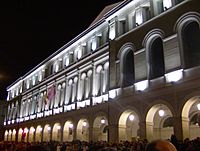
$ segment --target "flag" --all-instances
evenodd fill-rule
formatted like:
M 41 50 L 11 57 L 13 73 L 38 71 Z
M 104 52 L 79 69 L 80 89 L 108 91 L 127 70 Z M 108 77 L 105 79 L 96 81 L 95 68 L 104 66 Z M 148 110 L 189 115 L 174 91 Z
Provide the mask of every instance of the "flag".
M 55 85 L 53 85 L 48 89 L 47 96 L 48 100 L 50 100 L 54 98 L 56 93 L 56 90 Z

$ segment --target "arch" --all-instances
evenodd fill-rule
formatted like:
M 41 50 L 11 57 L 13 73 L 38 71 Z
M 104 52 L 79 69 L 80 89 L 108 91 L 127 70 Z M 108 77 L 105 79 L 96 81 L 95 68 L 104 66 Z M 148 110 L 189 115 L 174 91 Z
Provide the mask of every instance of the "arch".
M 200 51 L 199 53 L 200 45 L 199 47 L 200 40 L 200 14 L 195 12 L 189 12 L 180 17 L 176 23 L 174 29 L 178 34 L 180 46 L 181 58 L 182 67 L 185 69 L 200 65 Z
M 41 125 L 38 125 L 36 129 L 35 136 L 35 142 L 41 142 L 42 140 L 42 131 L 43 129 Z
M 63 130 L 63 139 L 64 143 L 65 141 L 70 142 L 74 140 L 74 125 L 72 121 L 70 120 L 69 120 L 65 122 Z
M 8 132 L 8 141 L 11 141 L 12 139 L 12 132 L 11 128 Z
M 93 137 L 92 137 L 94 141 L 108 141 L 108 129 L 105 128 L 108 126 L 108 121 L 106 117 L 104 116 L 97 116 L 94 121 L 93 124 Z
M 29 142 L 34 142 L 35 140 L 35 128 L 34 127 L 30 127 L 28 139 Z
M 48 124 L 47 123 L 44 127 L 43 134 L 43 142 L 50 142 L 51 138 L 51 126 Z
M 173 113 L 167 105 L 160 103 L 161 104 L 156 104 L 152 106 L 151 107 L 148 111 L 146 118 L 146 136 L 148 140 L 161 139 L 169 139 L 174 132 L 174 128 L 172 127 L 163 127 L 164 122 L 169 118 L 172 117 L 174 117 L 174 115 Z
M 190 126 L 190 121 L 191 121 L 193 116 L 196 114 L 200 114 L 200 96 L 195 96 L 193 97 L 188 100 L 187 100 L 182 109 L 182 114 L 181 112 L 182 120 L 182 124 L 183 138 L 186 139 L 184 138 L 189 138 L 193 139 L 200 135 L 200 127 L 195 124 L 191 124 Z
M 78 140 L 85 141 L 87 141 L 88 143 L 89 139 L 89 124 L 88 120 L 83 118 L 84 119 L 80 119 L 77 125 L 77 134 L 76 135 Z
M 12 141 L 16 141 L 16 129 L 13 129 L 12 134 Z
M 121 115 L 119 119 L 118 128 L 119 126 L 119 141 L 123 140 L 124 142 L 125 140 L 132 141 L 134 139 L 138 138 L 139 136 L 139 120 L 140 122 L 138 114 L 133 110 L 129 109 L 127 110 L 125 110 Z
M 61 140 L 61 130 L 62 132 L 61 128 L 61 124 L 59 123 L 55 123 L 52 130 L 52 140 L 60 142 Z
M 18 131 L 18 142 L 21 142 L 22 140 L 22 135 L 23 129 L 21 127 Z
M 135 77 L 134 70 L 134 45 L 131 43 L 127 43 L 123 45 L 120 49 L 118 53 L 118 58 L 120 61 L 120 83 L 121 87 L 125 87 L 130 86 L 134 84 Z
M 24 142 L 28 142 L 28 135 L 29 131 L 27 127 L 25 128 L 24 128 L 22 133 L 23 139 Z
M 165 71 L 164 58 L 163 44 L 164 32 L 162 30 L 158 29 L 153 29 L 155 30 L 150 31 L 145 37 L 143 41 L 143 46 L 144 46 L 146 50 L 147 64 L 148 74 L 148 78 L 151 79 L 157 78 L 164 75 Z
M 8 131 L 7 129 L 4 133 L 4 141 L 8 141 Z

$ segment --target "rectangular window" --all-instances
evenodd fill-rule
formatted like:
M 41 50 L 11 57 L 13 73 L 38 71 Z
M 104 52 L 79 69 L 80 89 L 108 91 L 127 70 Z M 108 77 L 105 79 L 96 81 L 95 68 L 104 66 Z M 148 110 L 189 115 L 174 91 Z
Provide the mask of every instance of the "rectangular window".
M 136 10 L 135 14 L 135 18 L 136 26 L 138 26 L 143 23 L 143 15 L 141 7 L 140 9 Z
M 110 24 L 109 38 L 109 39 L 113 40 L 116 36 L 116 34 L 115 23 L 114 23 Z

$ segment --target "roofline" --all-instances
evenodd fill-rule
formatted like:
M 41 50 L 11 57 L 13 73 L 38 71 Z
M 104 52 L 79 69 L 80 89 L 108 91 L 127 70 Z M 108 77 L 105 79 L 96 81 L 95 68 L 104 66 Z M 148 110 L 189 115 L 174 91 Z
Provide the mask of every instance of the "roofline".
M 14 85 L 21 80 L 23 80 L 23 79 L 34 71 L 42 65 L 49 61 L 50 60 L 55 56 L 65 49 L 66 48 L 68 47 L 78 40 L 98 26 L 105 22 L 106 17 L 107 18 L 116 12 L 120 9 L 125 6 L 133 0 L 126 0 L 124 1 L 123 1 L 119 4 L 109 11 L 99 20 L 94 24 L 93 25 L 88 27 L 88 28 L 81 33 L 66 44 L 60 48 L 51 55 L 44 60 L 32 69 L 29 71 L 23 76 L 22 76 L 10 85 L 7 88 L 7 90 L 13 86 Z

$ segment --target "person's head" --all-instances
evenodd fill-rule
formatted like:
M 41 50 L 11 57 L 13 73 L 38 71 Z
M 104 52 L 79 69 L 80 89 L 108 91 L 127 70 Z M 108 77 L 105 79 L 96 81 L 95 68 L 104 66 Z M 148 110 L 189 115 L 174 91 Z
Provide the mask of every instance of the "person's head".
M 174 145 L 168 141 L 162 140 L 157 140 L 155 141 L 154 141 L 148 144 L 146 148 L 146 151 L 177 151 Z

